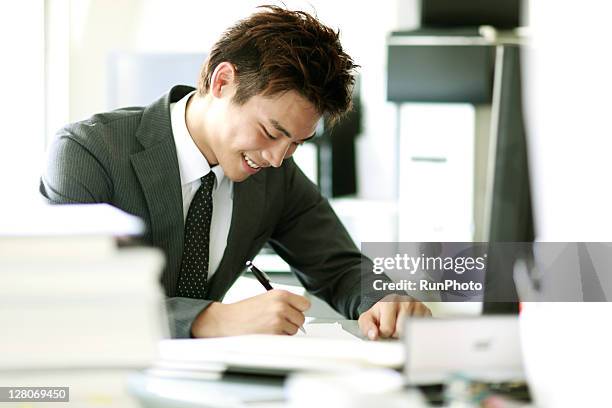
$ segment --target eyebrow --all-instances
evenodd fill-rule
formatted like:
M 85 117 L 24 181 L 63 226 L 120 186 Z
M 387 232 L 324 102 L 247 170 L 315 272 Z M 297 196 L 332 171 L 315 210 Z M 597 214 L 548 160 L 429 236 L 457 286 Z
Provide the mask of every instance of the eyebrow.
M 270 123 L 274 126 L 274 128 L 281 132 L 287 137 L 291 139 L 292 138 L 293 138 L 291 134 L 277 121 L 273 119 L 269 119 Z M 316 135 L 316 130 L 312 135 L 306 138 L 301 140 L 300 143 L 305 142 L 311 139 Z

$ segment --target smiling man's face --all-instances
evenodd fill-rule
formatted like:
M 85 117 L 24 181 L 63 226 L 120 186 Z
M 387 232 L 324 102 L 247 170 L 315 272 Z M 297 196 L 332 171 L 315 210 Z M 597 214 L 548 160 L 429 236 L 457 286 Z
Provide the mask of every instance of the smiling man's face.
M 234 181 L 241 181 L 269 166 L 278 167 L 282 164 L 283 160 L 291 156 L 299 145 L 314 135 L 320 115 L 316 111 L 312 105 L 295 91 L 290 91 L 281 95 L 269 98 L 258 95 L 251 98 L 242 106 L 230 103 L 226 112 L 227 120 L 220 132 L 219 142 L 213 149 L 218 160 L 226 175 Z
M 279 167 L 285 158 L 290 157 L 301 144 L 313 136 L 318 122 L 321 116 L 310 102 L 295 91 L 289 91 L 282 94 L 266 97 L 258 95 L 252 97 L 241 106 L 232 102 L 232 97 L 235 91 L 235 84 L 225 88 L 222 97 L 213 98 L 206 115 L 208 122 L 205 140 L 200 140 L 198 144 L 211 165 L 218 164 L 223 168 L 225 175 L 233 181 L 238 182 L 271 166 Z

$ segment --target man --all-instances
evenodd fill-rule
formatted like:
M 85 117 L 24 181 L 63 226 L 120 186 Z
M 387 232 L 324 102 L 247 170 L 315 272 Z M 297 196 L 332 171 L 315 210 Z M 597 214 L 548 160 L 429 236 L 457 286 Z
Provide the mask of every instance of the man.
M 283 291 L 274 290 L 230 305 L 219 302 L 252 257 L 268 242 L 292 267 L 306 289 L 325 300 L 347 317 L 358 318 L 361 330 L 371 338 L 398 336 L 404 316 L 429 314 L 429 310 L 419 302 L 384 301 L 361 292 L 360 266 L 362 257 L 325 199 L 290 158 L 298 146 L 313 136 L 318 120 L 326 113 L 333 121 L 350 108 L 354 63 L 342 49 L 337 34 L 309 14 L 267 6 L 259 12 L 231 27 L 213 47 L 202 70 L 197 90 L 183 86 L 173 87 L 167 95 L 145 108 L 129 108 L 101 114 L 63 128 L 49 151 L 48 166 L 39 186 L 42 194 L 52 203 L 107 202 L 144 219 L 148 227 L 145 241 L 164 250 L 168 262 L 162 278 L 175 337 L 203 337 L 258 333 L 294 334 L 304 321 L 304 312 L 311 306 L 306 298 Z

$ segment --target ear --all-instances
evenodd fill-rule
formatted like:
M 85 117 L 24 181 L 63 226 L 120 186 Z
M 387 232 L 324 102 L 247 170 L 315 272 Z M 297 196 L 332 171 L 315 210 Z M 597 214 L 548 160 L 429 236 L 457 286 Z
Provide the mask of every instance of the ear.
M 211 81 L 210 90 L 213 96 L 219 98 L 227 96 L 233 93 L 235 89 L 236 69 L 230 62 L 224 61 L 217 65 L 211 77 Z

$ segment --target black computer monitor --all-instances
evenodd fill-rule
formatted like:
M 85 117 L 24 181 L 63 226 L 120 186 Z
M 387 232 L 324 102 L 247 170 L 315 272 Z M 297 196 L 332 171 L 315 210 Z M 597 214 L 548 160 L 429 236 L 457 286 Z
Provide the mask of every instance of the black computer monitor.
M 521 4 L 521 0 L 497 0 L 493 1 L 473 0 L 421 0 L 421 27 L 443 27 L 474 26 L 489 25 L 497 28 L 508 29 L 518 27 L 520 22 Z
M 488 240 L 491 243 L 506 242 L 534 242 L 534 226 L 531 199 L 529 171 L 526 136 L 523 114 L 520 51 L 519 45 L 505 45 L 498 52 L 497 64 L 503 64 L 497 68 L 498 92 L 494 93 L 492 117 L 496 127 L 493 132 L 495 136 L 491 142 L 495 144 L 492 191 L 489 204 L 490 208 Z M 518 301 L 513 278 L 514 260 L 529 246 L 521 245 L 491 245 L 489 250 L 483 309 L 483 314 L 504 313 L 516 313 L 518 309 Z
M 318 183 L 321 193 L 328 198 L 335 198 L 353 195 L 357 193 L 358 187 L 357 173 L 356 140 L 362 131 L 362 106 L 360 94 L 360 80 L 357 76 L 353 90 L 352 108 L 333 125 L 327 116 L 323 120 L 323 134 L 313 140 L 317 145 Z

